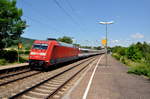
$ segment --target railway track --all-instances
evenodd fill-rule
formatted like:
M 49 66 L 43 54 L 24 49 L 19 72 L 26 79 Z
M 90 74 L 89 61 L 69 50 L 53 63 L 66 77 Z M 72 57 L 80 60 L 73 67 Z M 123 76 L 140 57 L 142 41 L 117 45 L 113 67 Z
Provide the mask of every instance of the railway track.
M 49 72 L 42 72 L 38 74 L 31 76 L 28 77 L 24 79 L 17 80 L 11 83 L 5 84 L 7 85 L 3 84 L 3 86 L 0 86 L 0 97 L 9 98 L 23 98 L 27 99 L 32 96 L 32 97 L 39 98 L 47 98 L 52 96 L 64 85 L 70 80 L 87 66 L 90 62 L 94 60 L 93 58 L 88 58 L 69 65 Z
M 38 74 L 42 72 L 38 71 L 35 71 L 27 70 L 25 71 L 24 71 L 12 74 L 0 77 L 0 86 L 2 86 L 16 81 L 19 80 L 32 76 Z
M 42 82 L 39 83 L 34 86 L 29 88 L 23 92 L 19 93 L 14 96 L 10 97 L 12 98 L 25 99 L 45 99 L 53 97 L 58 91 L 62 88 L 71 80 L 84 69 L 96 58 L 92 58 L 92 59 L 84 61 L 84 62 L 80 64 L 70 68 L 57 74 L 58 75 L 55 75 L 47 79 Z
M 17 71 L 12 71 L 8 73 L 7 72 L 2 74 L 0 74 L 0 79 L 1 79 L 13 76 L 23 73 L 30 71 L 29 67 L 28 69 L 25 69 Z

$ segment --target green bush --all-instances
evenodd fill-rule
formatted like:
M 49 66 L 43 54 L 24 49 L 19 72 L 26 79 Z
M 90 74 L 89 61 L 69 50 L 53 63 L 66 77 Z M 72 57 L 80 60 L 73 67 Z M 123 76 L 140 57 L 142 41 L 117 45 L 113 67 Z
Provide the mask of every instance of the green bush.
M 115 53 L 111 55 L 116 58 L 117 60 L 121 60 L 120 59 L 121 56 Z
M 20 54 L 29 54 L 30 50 L 22 50 L 24 51 L 20 50 L 19 53 Z
M 133 73 L 138 75 L 142 75 L 149 76 L 150 78 L 150 67 L 149 66 L 145 64 L 140 64 L 142 65 L 131 67 L 128 72 L 129 73 Z
M 18 54 L 16 50 L 7 50 L 9 51 L 4 51 L 3 55 L 2 55 L 4 59 L 11 63 L 17 60 Z
M 148 72 L 148 76 L 150 79 L 150 72 Z
M 126 54 L 126 48 L 125 47 L 117 46 L 113 48 L 112 47 L 112 52 L 115 53 L 116 53 L 122 56 Z
M 132 60 L 133 61 L 137 61 L 141 60 L 143 56 L 143 52 L 135 45 L 134 44 L 132 45 L 128 48 L 127 49 L 126 54 L 127 58 Z
M 23 53 L 25 54 L 29 54 L 30 52 L 30 50 L 27 50 Z
M 20 57 L 19 60 L 20 63 L 24 63 L 28 61 L 26 58 L 22 57 Z
M 2 60 L 7 52 L 6 50 L 1 50 L 0 53 L 0 57 Z
M 0 65 L 5 65 L 7 62 L 5 59 L 0 59 Z
M 18 52 L 15 50 L 1 50 L 0 53 L 0 65 L 4 65 L 9 63 L 13 63 L 17 61 L 18 59 Z M 30 51 L 29 50 L 23 51 L 20 50 L 19 52 L 20 56 L 20 63 L 27 62 L 28 59 L 26 58 L 29 54 Z
M 126 64 L 126 58 L 123 56 L 121 56 L 120 59 L 121 62 L 125 64 Z

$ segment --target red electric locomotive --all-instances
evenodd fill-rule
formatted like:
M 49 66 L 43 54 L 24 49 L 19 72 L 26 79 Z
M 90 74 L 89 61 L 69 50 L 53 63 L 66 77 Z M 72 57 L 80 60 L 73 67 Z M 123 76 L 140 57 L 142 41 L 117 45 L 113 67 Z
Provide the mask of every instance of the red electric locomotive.
M 78 54 L 80 53 L 79 48 L 77 48 L 72 45 L 60 42 L 59 42 L 55 39 L 48 39 L 47 41 L 35 40 L 29 55 L 29 66 L 30 64 L 31 68 L 38 67 L 47 68 L 51 65 L 52 65 L 65 62 L 73 60 L 78 58 Z

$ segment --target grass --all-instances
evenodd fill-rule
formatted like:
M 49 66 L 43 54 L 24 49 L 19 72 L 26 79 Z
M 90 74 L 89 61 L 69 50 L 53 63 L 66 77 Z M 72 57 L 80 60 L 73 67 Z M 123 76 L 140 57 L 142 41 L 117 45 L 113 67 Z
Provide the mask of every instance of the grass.
M 134 74 L 148 76 L 150 79 L 150 66 L 148 64 L 144 63 L 140 63 L 137 65 L 135 65 L 131 67 L 128 71 L 128 73 L 134 73 Z
M 8 63 L 5 59 L 0 59 L 0 66 L 5 65 Z
M 0 66 L 3 66 L 12 64 L 18 64 L 18 61 L 13 62 L 13 63 L 11 61 L 11 63 L 4 59 L 0 59 Z
M 28 60 L 28 54 L 22 54 L 20 57 L 20 61 L 19 59 L 20 63 L 22 63 L 29 61 Z

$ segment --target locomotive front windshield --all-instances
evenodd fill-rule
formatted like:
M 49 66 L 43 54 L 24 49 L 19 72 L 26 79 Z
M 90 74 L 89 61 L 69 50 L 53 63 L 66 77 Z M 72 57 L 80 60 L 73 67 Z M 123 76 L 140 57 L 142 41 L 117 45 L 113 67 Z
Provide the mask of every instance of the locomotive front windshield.
M 48 44 L 34 44 L 32 49 L 39 49 L 46 50 L 48 46 Z

